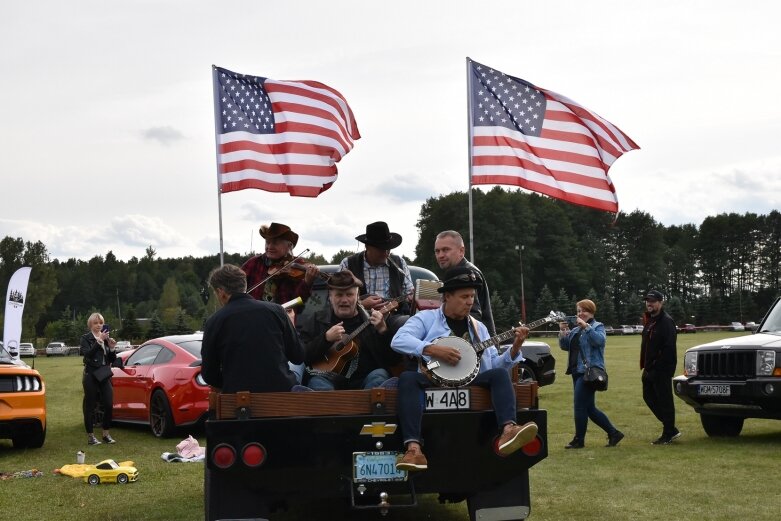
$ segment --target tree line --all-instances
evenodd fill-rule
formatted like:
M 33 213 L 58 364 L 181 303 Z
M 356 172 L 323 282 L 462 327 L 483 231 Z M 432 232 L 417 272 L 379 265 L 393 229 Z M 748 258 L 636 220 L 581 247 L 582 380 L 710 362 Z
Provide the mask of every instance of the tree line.
M 733 321 L 758 321 L 781 290 L 781 214 L 775 210 L 766 215 L 729 213 L 708 217 L 699 225 L 663 226 L 647 213 L 636 211 L 615 216 L 522 191 L 497 187 L 487 192 L 473 190 L 475 262 L 488 280 L 497 327 L 503 330 L 517 322 L 521 307 L 521 263 L 522 267 L 527 320 L 539 318 L 554 308 L 573 315 L 576 301 L 587 297 L 597 302 L 597 319 L 609 325 L 640 323 L 644 292 L 653 287 L 668 295 L 667 309 L 678 323 L 723 324 Z M 74 344 L 86 329 L 86 317 L 99 310 L 116 331 L 116 336 L 136 342 L 162 335 L 189 332 L 202 328 L 204 320 L 216 309 L 215 299 L 210 299 L 205 280 L 209 272 L 219 264 L 219 256 L 160 259 L 151 245 L 142 257 L 121 261 L 110 251 L 87 260 L 50 260 L 45 244 L 7 236 L 0 241 L 0 288 L 6 288 L 11 275 L 21 266 L 32 266 L 23 321 L 23 340 L 62 340 Z M 441 274 L 432 251 L 437 232 L 454 228 L 464 236 L 469 257 L 468 193 L 457 192 L 429 199 L 421 207 L 418 223 L 419 236 L 414 258 L 405 260 Z M 353 251 L 342 250 L 329 259 L 314 253 L 308 259 L 318 264 L 337 263 Z M 242 264 L 251 254 L 225 253 L 225 263 Z

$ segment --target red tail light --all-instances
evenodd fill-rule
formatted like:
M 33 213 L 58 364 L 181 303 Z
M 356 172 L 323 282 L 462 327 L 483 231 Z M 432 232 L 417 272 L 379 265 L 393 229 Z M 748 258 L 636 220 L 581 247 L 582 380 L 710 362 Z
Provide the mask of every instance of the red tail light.
M 542 441 L 538 436 L 530 442 L 522 447 L 521 451 L 527 456 L 533 457 L 539 454 L 542 448 Z
M 265 448 L 258 443 L 249 443 L 242 449 L 242 459 L 245 464 L 250 467 L 258 467 L 264 463 L 267 455 Z
M 232 446 L 223 443 L 216 446 L 212 452 L 212 460 L 215 466 L 222 469 L 228 468 L 234 464 L 236 460 L 236 453 Z

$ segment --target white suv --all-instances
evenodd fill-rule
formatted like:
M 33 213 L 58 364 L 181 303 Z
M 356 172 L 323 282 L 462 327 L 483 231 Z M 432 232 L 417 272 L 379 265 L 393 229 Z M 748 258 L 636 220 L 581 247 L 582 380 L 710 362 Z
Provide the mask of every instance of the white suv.
M 46 355 L 51 356 L 58 355 L 63 356 L 67 354 L 68 350 L 64 342 L 50 342 L 45 349 Z
M 19 357 L 36 357 L 36 350 L 32 343 L 19 343 Z

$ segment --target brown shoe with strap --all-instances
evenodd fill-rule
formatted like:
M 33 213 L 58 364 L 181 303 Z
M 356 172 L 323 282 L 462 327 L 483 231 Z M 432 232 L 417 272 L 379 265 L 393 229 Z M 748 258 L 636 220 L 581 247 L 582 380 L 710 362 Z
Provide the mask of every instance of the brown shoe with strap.
M 513 424 L 506 428 L 500 437 L 497 444 L 499 454 L 506 456 L 513 453 L 532 441 L 536 437 L 538 430 L 538 426 L 532 421 L 522 425 Z
M 409 447 L 400 460 L 397 461 L 396 468 L 398 470 L 403 470 L 411 472 L 426 470 L 427 468 L 427 460 L 425 456 L 418 447 Z

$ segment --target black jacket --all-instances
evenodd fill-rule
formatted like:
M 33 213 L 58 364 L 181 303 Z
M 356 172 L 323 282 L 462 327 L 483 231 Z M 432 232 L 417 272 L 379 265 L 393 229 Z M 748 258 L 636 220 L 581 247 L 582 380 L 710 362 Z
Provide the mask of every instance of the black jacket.
M 102 346 L 97 341 L 92 332 L 88 332 L 81 337 L 80 344 L 80 354 L 83 356 L 84 372 L 90 374 L 103 365 L 110 365 L 116 358 L 116 353 L 112 351 L 105 352 Z
M 360 292 L 361 298 L 368 293 L 368 289 L 364 275 L 364 268 L 365 256 L 364 252 L 360 252 L 347 258 L 347 267 L 364 285 Z M 399 271 L 391 262 L 388 263 L 389 277 L 389 293 L 392 298 L 401 296 L 403 293 L 405 273 Z M 409 302 L 405 300 L 400 302 L 398 308 L 393 312 L 397 314 L 408 315 L 411 311 Z M 390 253 L 391 259 L 395 262 L 397 266 L 401 266 L 401 260 L 399 256 Z
M 646 315 L 647 320 L 642 333 L 641 352 L 640 364 L 648 373 L 661 376 L 665 375 L 674 376 L 677 363 L 677 331 L 674 321 L 671 316 L 662 310 L 656 317 Z
M 391 335 L 389 331 L 384 334 L 379 334 L 373 326 L 368 324 L 356 338 L 359 347 L 358 356 L 358 366 L 347 383 L 342 378 L 335 382 L 339 388 L 360 388 L 360 384 L 371 371 L 380 368 L 389 369 L 400 361 L 402 357 L 390 348 Z M 340 322 L 344 322 L 345 331 L 348 335 L 361 325 L 366 317 L 362 312 L 353 319 L 342 320 L 333 315 L 332 309 L 329 301 L 327 307 L 314 314 L 305 322 L 299 325 L 300 333 L 305 352 L 305 362 L 309 366 L 322 359 L 333 343 L 325 339 L 325 333 L 334 325 Z
M 489 290 L 484 276 L 480 270 L 472 263 L 464 258 L 456 265 L 459 267 L 468 267 L 476 271 L 480 276 L 483 282 L 482 286 L 476 290 L 473 305 L 470 314 L 485 325 L 489 332 L 493 337 L 496 333 L 495 326 L 491 308 Z
M 241 391 L 260 392 L 289 391 L 297 382 L 288 365 L 288 361 L 297 364 L 303 363 L 303 351 L 297 334 L 283 308 L 278 304 L 256 300 L 246 293 L 231 296 L 228 303 L 211 316 L 205 324 L 202 347 L 202 376 L 208 384 L 226 393 L 233 393 Z

